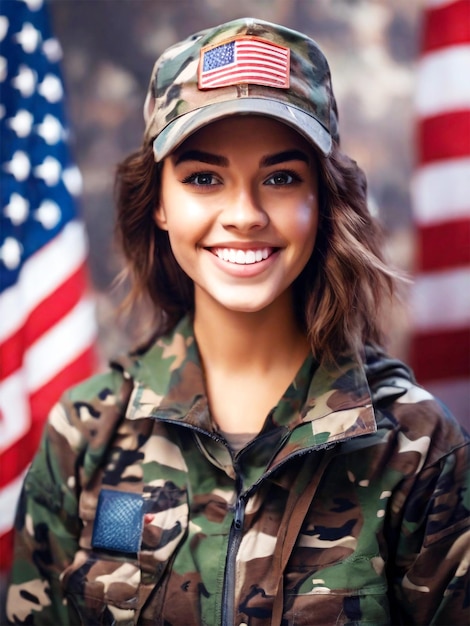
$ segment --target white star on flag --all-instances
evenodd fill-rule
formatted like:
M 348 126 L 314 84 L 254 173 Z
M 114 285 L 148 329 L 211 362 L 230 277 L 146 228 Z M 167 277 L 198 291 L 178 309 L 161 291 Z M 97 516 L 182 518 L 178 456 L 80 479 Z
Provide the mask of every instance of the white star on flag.
M 4 164 L 3 169 L 8 172 L 12 174 L 18 182 L 24 181 L 28 178 L 31 168 L 30 161 L 26 153 L 22 151 L 16 151 L 12 156 L 12 160 Z
M 33 25 L 29 23 L 24 23 L 22 29 L 15 37 L 16 41 L 21 45 L 25 53 L 32 53 L 37 47 L 41 39 L 40 33 Z
M 44 79 L 38 88 L 38 91 L 48 102 L 53 103 L 57 102 L 61 100 L 63 96 L 63 90 L 62 85 L 59 79 L 55 76 L 48 74 Z
M 24 223 L 28 215 L 29 209 L 30 204 L 28 200 L 21 195 L 15 192 L 16 193 L 11 194 L 9 204 L 5 207 L 4 211 L 4 215 L 10 219 L 15 226 Z
M 18 137 L 26 137 L 30 134 L 32 126 L 33 120 L 33 115 L 29 111 L 25 110 L 19 110 L 14 117 L 10 118 L 8 123 L 10 127 L 14 130 Z
M 28 98 L 32 96 L 35 90 L 36 86 L 37 77 L 36 73 L 30 68 L 25 65 L 21 65 L 19 68 L 19 71 L 16 77 L 12 81 L 12 85 L 18 89 L 23 97 Z
M 57 143 L 60 139 L 64 138 L 64 131 L 63 127 L 57 118 L 49 114 L 44 117 L 44 118 L 41 124 L 36 125 L 36 132 L 47 144 L 52 145 Z

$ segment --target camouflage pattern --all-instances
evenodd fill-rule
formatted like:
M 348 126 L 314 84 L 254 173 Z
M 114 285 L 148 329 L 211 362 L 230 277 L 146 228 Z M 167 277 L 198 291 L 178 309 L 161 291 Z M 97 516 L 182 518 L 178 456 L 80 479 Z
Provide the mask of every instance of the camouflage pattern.
M 147 143 L 155 139 L 154 146 L 156 160 L 160 161 L 197 129 L 221 117 L 239 113 L 256 113 L 273 117 L 292 126 L 326 155 L 331 151 L 332 139 L 339 142 L 336 104 L 332 89 L 330 71 L 326 58 L 315 41 L 305 35 L 278 25 L 252 18 L 244 18 L 202 31 L 167 49 L 157 61 L 154 67 L 144 108 L 144 117 L 146 122 L 145 137 Z M 198 89 L 198 75 L 201 51 L 205 46 L 220 44 L 241 36 L 254 36 L 290 49 L 290 86 L 285 89 L 254 84 L 237 84 L 218 88 Z
M 468 586 L 469 538 L 468 439 L 441 405 L 413 381 L 406 367 L 371 349 L 365 364 L 346 360 L 334 371 L 327 371 L 308 358 L 255 439 L 234 456 L 212 424 L 191 323 L 184 319 L 169 336 L 161 338 L 146 353 L 116 361 L 110 370 L 72 389 L 51 412 L 40 450 L 26 478 L 16 521 L 16 553 L 7 605 L 10 623 L 36 625 L 233 625 L 266 626 L 271 625 L 468 624 L 469 599 Z

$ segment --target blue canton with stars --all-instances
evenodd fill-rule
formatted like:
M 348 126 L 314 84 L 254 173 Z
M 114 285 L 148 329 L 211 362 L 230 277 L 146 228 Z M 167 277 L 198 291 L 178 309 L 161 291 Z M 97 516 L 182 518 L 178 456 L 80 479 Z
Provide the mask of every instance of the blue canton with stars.
M 209 50 L 204 53 L 203 70 L 205 72 L 221 68 L 234 62 L 235 56 L 235 42 L 230 42 Z
M 63 89 L 59 65 L 61 54 L 60 46 L 52 35 L 46 5 L 16 0 L 3 0 L 0 5 L 0 130 L 1 138 L 0 148 L 0 292 L 14 284 L 25 262 L 59 233 L 67 223 L 76 218 L 77 205 L 74 196 L 80 192 L 81 178 L 77 168 L 73 165 L 68 143 L 64 110 Z

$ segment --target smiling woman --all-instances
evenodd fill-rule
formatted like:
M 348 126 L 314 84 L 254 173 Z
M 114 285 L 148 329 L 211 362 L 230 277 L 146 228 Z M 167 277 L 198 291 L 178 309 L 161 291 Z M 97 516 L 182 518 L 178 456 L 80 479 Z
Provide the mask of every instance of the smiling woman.
M 386 356 L 380 314 L 393 297 L 397 274 L 384 263 L 379 230 L 368 210 L 365 178 L 359 167 L 340 150 L 336 108 L 327 61 L 316 43 L 304 34 L 249 17 L 200 32 L 167 50 L 155 64 L 144 109 L 146 128 L 142 147 L 122 162 L 117 171 L 117 226 L 132 283 L 131 304 L 144 295 L 152 300 L 157 319 L 152 340 L 134 352 L 111 363 L 110 370 L 69 391 L 51 413 L 42 446 L 26 478 L 17 519 L 16 555 L 7 610 L 12 624 L 67 624 L 256 626 L 378 624 L 467 624 L 465 538 L 468 531 L 468 438 L 444 406 L 416 384 L 407 366 Z
M 269 118 L 244 115 L 218 120 L 194 133 L 163 163 L 160 202 L 155 214 L 157 225 L 168 233 L 171 250 L 179 266 L 192 281 L 194 289 L 194 329 L 201 338 L 214 325 L 224 334 L 229 363 L 212 344 L 210 334 L 200 345 L 203 362 L 210 361 L 215 367 L 206 368 L 207 391 L 213 417 L 224 432 L 256 432 L 261 428 L 267 414 L 279 399 L 279 390 L 287 388 L 309 351 L 305 332 L 300 329 L 294 306 L 293 284 L 308 262 L 314 247 L 318 221 L 318 194 L 316 158 L 312 148 L 294 129 Z M 244 390 L 248 380 L 258 380 L 260 375 L 270 382 L 257 392 L 240 395 L 240 381 L 236 374 L 243 374 Z M 255 345 L 270 344 L 274 333 L 282 327 L 282 337 L 274 349 L 254 351 Z M 226 406 L 227 394 L 235 401 Z
M 256 312 L 271 306 L 279 324 L 294 323 L 292 299 L 281 298 L 285 291 L 291 292 L 293 283 L 305 266 L 313 250 L 318 220 L 318 199 L 315 158 L 312 148 L 292 129 L 274 120 L 248 116 L 220 120 L 203 128 L 185 141 L 163 164 L 161 200 L 155 216 L 158 226 L 168 232 L 172 251 L 180 267 L 193 280 L 195 297 L 195 320 L 205 309 L 203 303 L 207 297 L 224 309 L 241 313 Z M 247 265 L 246 258 L 250 252 L 254 260 Z

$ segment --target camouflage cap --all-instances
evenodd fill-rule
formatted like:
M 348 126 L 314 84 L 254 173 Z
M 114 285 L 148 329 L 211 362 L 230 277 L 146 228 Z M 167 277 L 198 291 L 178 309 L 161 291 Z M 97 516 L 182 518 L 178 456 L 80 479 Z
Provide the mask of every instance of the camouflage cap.
M 162 160 L 198 129 L 218 119 L 235 114 L 255 114 L 272 117 L 292 127 L 327 155 L 331 150 L 333 140 L 338 141 L 337 112 L 327 60 L 315 41 L 303 34 L 276 24 L 252 18 L 242 18 L 195 34 L 166 50 L 154 65 L 144 109 L 145 140 L 153 143 L 156 162 Z

